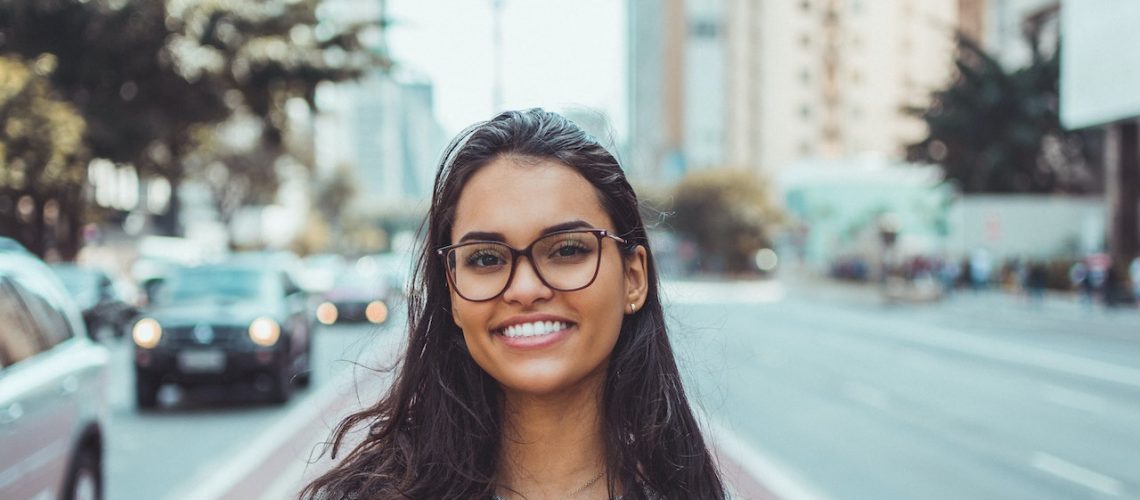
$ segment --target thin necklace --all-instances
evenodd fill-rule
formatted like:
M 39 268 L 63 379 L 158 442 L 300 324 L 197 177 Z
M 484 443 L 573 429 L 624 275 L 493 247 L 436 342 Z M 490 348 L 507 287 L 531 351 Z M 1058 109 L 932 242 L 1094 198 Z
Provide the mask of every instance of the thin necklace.
M 577 489 L 571 492 L 564 497 L 566 499 L 570 499 L 576 496 L 584 491 L 600 480 L 604 473 L 604 469 L 583 485 Z
M 572 499 L 592 486 L 602 478 L 604 474 L 604 469 L 584 484 L 566 495 L 562 498 L 566 500 Z M 494 495 L 493 500 L 505 500 L 505 498 L 499 495 Z

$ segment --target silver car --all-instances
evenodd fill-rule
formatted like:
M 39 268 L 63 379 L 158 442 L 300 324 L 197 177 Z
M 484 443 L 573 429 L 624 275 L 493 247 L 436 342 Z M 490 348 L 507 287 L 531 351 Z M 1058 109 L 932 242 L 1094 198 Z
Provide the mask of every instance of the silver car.
M 0 444 L 0 499 L 101 499 L 103 491 L 103 463 L 107 412 L 106 395 L 108 354 L 105 348 L 89 340 L 78 308 L 67 295 L 57 278 L 43 262 L 10 240 L 0 237 Z

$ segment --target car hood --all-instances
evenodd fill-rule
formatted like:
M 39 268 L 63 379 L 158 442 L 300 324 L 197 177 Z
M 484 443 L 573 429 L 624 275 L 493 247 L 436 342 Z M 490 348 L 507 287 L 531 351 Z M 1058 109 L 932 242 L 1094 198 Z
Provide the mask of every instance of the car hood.
M 253 302 L 204 301 L 180 304 L 172 304 L 155 308 L 149 311 L 147 315 L 167 326 L 189 325 L 207 322 L 215 324 L 244 324 L 262 316 L 279 317 L 280 309 L 264 302 Z

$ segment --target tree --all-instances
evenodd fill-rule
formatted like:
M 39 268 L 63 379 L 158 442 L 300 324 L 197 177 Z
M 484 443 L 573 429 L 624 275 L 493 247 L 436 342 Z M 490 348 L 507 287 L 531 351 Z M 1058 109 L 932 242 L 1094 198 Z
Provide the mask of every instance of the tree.
M 1037 30 L 1027 33 L 1032 51 L 1031 63 L 1023 68 L 1008 72 L 995 58 L 966 36 L 959 33 L 956 62 L 957 76 L 947 88 L 934 92 L 929 108 L 908 110 L 923 119 L 929 127 L 929 135 L 921 141 L 908 147 L 908 160 L 940 164 L 947 179 L 954 182 L 965 193 L 1080 193 L 1098 190 L 1101 183 L 1096 160 L 1100 145 L 1100 136 L 1090 132 L 1067 132 L 1060 126 L 1058 109 L 1059 51 L 1054 48 L 1048 56 L 1040 45 Z
M 85 127 L 84 120 L 70 104 L 62 101 L 52 94 L 49 78 L 55 67 L 55 59 L 48 54 L 28 63 L 20 59 L 0 57 L 0 178 L 0 234 L 15 237 L 32 251 L 42 255 L 49 241 L 63 240 L 64 244 L 58 249 L 66 258 L 74 255 L 78 248 L 65 242 L 76 240 L 81 224 L 81 207 L 77 205 L 85 177 L 84 153 L 82 139 Z
M 0 52 L 32 59 L 47 52 L 57 59 L 59 69 L 51 75 L 52 84 L 63 98 L 73 103 L 88 123 L 84 140 L 93 156 L 132 164 L 145 176 L 160 176 L 168 180 L 175 192 L 186 174 L 185 159 L 200 151 L 202 132 L 229 118 L 236 110 L 245 110 L 262 121 L 261 147 L 251 148 L 283 155 L 282 138 L 288 123 L 284 104 L 297 97 L 312 105 L 318 83 L 354 78 L 371 69 L 389 65 L 385 55 L 365 49 L 362 38 L 367 30 L 378 28 L 376 20 L 337 25 L 316 18 L 317 0 L 267 0 L 256 2 L 231 2 L 219 0 L 0 0 Z M 177 232 L 177 196 L 166 219 L 168 230 Z M 274 162 L 263 162 L 255 176 L 273 173 Z
M 736 170 L 708 170 L 691 173 L 682 179 L 674 191 L 672 209 L 674 213 L 673 226 L 678 233 L 693 240 L 700 252 L 699 267 L 705 271 L 721 271 L 735 273 L 755 272 L 754 257 L 757 251 L 771 246 L 771 230 L 782 218 L 765 187 L 751 172 Z

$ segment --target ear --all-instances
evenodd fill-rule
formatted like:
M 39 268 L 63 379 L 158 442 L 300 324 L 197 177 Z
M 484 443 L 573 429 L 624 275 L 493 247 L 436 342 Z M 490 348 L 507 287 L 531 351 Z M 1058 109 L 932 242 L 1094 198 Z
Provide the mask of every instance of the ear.
M 630 256 L 625 257 L 625 269 L 626 303 L 622 305 L 626 313 L 630 315 L 629 305 L 633 304 L 635 312 L 643 307 L 647 297 L 648 286 L 647 252 L 645 246 L 637 245 Z

